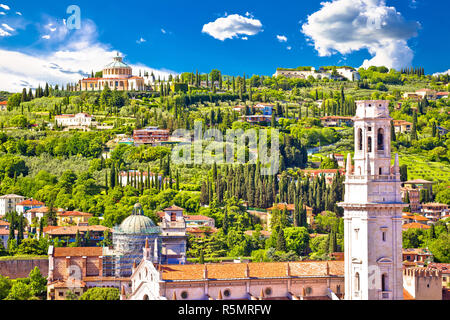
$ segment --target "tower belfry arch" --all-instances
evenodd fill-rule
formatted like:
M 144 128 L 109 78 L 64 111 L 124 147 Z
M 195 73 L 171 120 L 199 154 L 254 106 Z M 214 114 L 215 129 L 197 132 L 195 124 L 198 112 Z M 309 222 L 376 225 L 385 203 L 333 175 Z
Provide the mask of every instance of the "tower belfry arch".
M 357 107 L 354 119 L 355 145 L 353 166 L 350 153 L 347 158 L 344 201 L 338 204 L 344 208 L 345 278 L 345 300 L 394 300 L 403 299 L 402 268 L 402 229 L 401 224 L 403 204 L 400 191 L 399 155 L 395 156 L 394 164 L 391 166 L 391 141 L 390 132 L 391 118 L 389 114 L 389 101 L 379 100 L 356 101 Z

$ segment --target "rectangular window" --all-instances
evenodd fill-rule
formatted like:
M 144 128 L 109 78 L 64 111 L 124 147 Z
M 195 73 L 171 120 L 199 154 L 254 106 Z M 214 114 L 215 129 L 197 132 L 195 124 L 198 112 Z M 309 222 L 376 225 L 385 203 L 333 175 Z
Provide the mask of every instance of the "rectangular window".
M 382 232 L 382 240 L 385 241 L 386 241 L 386 232 Z

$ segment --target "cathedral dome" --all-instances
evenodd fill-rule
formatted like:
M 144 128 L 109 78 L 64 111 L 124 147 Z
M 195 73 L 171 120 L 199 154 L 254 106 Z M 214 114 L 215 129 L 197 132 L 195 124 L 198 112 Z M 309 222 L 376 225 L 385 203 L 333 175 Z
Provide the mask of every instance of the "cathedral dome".
M 141 205 L 138 203 L 134 205 L 132 214 L 123 221 L 120 226 L 118 231 L 122 233 L 131 234 L 149 234 L 158 233 L 158 227 L 156 227 L 152 220 L 143 214 L 143 210 Z

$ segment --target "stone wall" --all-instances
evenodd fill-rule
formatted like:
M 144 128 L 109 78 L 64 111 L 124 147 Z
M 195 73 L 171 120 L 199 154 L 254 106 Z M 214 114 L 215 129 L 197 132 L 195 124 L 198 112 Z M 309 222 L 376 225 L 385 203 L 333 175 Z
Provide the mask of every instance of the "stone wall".
M 11 279 L 28 277 L 30 271 L 34 269 L 36 266 L 40 269 L 41 273 L 44 277 L 48 277 L 48 259 L 43 258 L 39 259 L 17 260 L 12 260 L 0 261 L 0 275 L 9 277 Z

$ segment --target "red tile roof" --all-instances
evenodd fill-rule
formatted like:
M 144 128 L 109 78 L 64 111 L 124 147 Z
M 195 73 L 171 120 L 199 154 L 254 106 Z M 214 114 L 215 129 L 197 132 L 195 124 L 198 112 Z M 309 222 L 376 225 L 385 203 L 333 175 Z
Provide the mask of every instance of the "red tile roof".
M 73 257 L 78 256 L 102 256 L 103 252 L 103 248 L 101 247 L 55 247 L 54 250 L 54 256 L 57 257 L 64 257 L 69 256 Z
M 406 229 L 410 229 L 414 228 L 419 229 L 430 229 L 431 227 L 427 225 L 420 223 L 415 222 L 411 223 L 405 224 L 401 227 L 405 230 Z
M 260 263 L 242 263 L 206 264 L 208 279 L 227 279 L 246 278 L 246 270 L 248 265 L 249 271 L 249 276 L 257 278 L 268 278 L 287 277 L 287 262 L 264 262 Z M 316 277 L 327 276 L 327 263 L 329 267 L 329 275 L 344 276 L 344 261 L 301 261 L 299 262 L 289 262 L 290 275 L 294 277 Z M 163 272 L 162 276 L 163 280 L 203 280 L 205 265 L 196 264 L 194 265 L 162 265 L 161 269 Z
M 187 221 L 204 220 L 210 221 L 214 221 L 214 219 L 206 216 L 200 215 L 184 215 L 185 220 Z
M 44 203 L 43 202 L 33 199 L 27 199 L 22 201 L 15 205 L 18 206 L 27 206 L 31 205 L 33 206 L 42 205 L 43 207 Z
M 62 227 L 58 227 L 46 230 L 44 229 L 44 233 L 55 236 L 70 235 L 76 235 L 77 231 L 80 232 L 88 232 L 86 231 L 95 232 L 103 232 L 107 230 L 112 231 L 110 228 L 104 226 L 98 225 L 93 225 L 91 226 L 76 226 Z
M 77 211 L 65 211 L 67 212 L 59 213 L 58 212 L 58 216 L 66 217 L 67 216 L 90 216 L 88 217 L 94 216 L 90 213 L 86 213 Z
M 7 105 L 7 101 L 0 101 L 0 105 Z
M 164 211 L 183 211 L 184 209 L 175 205 L 173 205 L 169 207 L 164 209 Z

